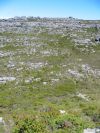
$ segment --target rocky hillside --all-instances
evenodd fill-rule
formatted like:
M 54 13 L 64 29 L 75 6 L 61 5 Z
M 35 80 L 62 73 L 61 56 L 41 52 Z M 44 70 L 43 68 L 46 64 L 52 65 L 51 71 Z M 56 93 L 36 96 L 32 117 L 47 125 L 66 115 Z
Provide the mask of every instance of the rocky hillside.
M 0 133 L 67 133 L 83 133 L 88 128 L 93 129 L 93 133 L 100 132 L 99 127 L 100 129 L 100 20 L 82 20 L 71 18 L 56 18 L 22 17 L 14 17 L 16 18 L 4 19 L 0 19 Z

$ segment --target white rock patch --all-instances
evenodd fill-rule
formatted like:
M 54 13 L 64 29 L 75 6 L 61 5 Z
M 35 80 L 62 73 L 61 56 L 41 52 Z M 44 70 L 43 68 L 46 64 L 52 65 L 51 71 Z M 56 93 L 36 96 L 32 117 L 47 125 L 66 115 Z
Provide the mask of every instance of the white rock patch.
M 89 101 L 89 100 L 85 94 L 79 93 L 78 92 L 77 97 L 79 97 L 87 101 Z
M 0 117 L 0 123 L 5 124 L 3 117 Z
M 71 76 L 73 76 L 77 78 L 84 77 L 83 74 L 79 73 L 77 70 L 73 70 L 69 69 L 68 72 Z
M 59 79 L 51 79 L 52 83 L 54 83 L 59 81 Z
M 47 82 L 43 82 L 43 85 L 47 85 Z
M 65 114 L 67 112 L 64 110 L 59 110 L 60 114 Z
M 100 133 L 100 129 L 96 128 L 92 129 L 90 128 L 86 128 L 88 129 L 84 129 L 83 133 Z
M 17 78 L 13 77 L 0 77 L 0 83 L 6 83 L 8 81 L 13 81 Z
M 37 63 L 29 63 L 28 65 L 32 70 L 32 68 L 35 69 L 39 69 L 48 64 L 43 62 L 39 62 Z

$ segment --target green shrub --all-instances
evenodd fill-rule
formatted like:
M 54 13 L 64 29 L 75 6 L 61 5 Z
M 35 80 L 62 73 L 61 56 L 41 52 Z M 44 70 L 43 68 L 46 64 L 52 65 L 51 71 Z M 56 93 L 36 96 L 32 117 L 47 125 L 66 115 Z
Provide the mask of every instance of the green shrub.
M 37 113 L 36 117 L 35 115 L 19 115 L 15 117 L 14 116 L 15 125 L 13 131 L 13 133 L 51 133 L 51 132 L 55 133 L 59 132 L 57 133 L 82 133 L 84 128 L 86 128 L 93 127 L 94 125 L 93 123 L 88 120 L 87 120 L 83 117 L 71 114 L 60 114 L 58 110 L 57 112 L 57 109 L 53 107 L 46 107 L 46 108 L 41 111 L 42 112 L 37 112 Z
M 21 117 L 16 117 L 15 120 L 15 126 L 13 130 L 13 133 L 47 133 L 46 129 L 46 125 L 45 122 L 40 119 L 36 118 L 38 117 L 30 116 L 25 116 Z

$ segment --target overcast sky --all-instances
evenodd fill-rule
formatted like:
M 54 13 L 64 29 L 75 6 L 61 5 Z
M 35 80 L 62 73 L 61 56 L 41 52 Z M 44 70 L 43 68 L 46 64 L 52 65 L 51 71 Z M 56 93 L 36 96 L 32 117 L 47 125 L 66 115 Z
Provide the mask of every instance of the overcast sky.
M 7 18 L 17 16 L 32 16 L 49 17 L 67 17 L 71 16 L 75 18 L 88 19 L 100 19 L 100 0 L 0 0 L 0 18 Z

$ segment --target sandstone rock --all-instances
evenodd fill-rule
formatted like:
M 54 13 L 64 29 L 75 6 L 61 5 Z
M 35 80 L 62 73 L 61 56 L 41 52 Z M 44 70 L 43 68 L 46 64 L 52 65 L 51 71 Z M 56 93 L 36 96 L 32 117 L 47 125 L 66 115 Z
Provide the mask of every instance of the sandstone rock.
M 97 35 L 95 39 L 96 42 L 100 42 L 100 35 Z
M 60 114 L 65 114 L 67 112 L 64 110 L 59 110 Z
M 6 83 L 8 81 L 13 81 L 17 78 L 13 77 L 0 77 L 0 83 Z
M 85 94 L 79 93 L 78 92 L 77 97 L 79 97 L 87 101 L 89 101 L 89 100 Z

